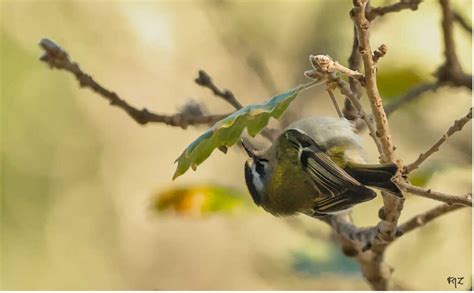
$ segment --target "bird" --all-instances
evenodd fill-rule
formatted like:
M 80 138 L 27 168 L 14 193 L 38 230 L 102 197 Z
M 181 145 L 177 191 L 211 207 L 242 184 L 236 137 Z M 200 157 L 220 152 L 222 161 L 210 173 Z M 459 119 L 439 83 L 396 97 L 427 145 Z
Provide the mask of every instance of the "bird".
M 263 151 L 254 151 L 242 139 L 242 144 L 249 157 L 244 166 L 246 184 L 254 203 L 275 216 L 288 216 L 298 214 L 304 214 L 314 217 L 318 217 L 345 212 L 357 204 L 376 198 L 376 193 L 372 188 L 378 189 L 399 197 L 404 197 L 395 183 L 391 180 L 398 170 L 397 165 L 392 163 L 382 164 L 367 164 L 366 155 L 361 138 L 356 133 L 353 124 L 345 118 L 333 117 L 307 117 L 290 124 L 278 137 L 269 148 Z

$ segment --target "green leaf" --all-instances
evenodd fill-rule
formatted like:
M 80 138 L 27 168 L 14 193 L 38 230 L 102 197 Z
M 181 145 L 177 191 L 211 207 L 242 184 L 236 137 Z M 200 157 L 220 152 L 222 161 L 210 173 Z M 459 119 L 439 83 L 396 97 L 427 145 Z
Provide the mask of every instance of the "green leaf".
M 268 123 L 271 117 L 277 119 L 282 115 L 289 105 L 303 88 L 301 86 L 276 96 L 261 104 L 255 104 L 249 105 L 237 111 L 223 119 L 215 123 L 216 124 L 201 135 L 186 148 L 176 161 L 178 165 L 174 175 L 173 180 L 186 172 L 190 167 L 194 170 L 211 155 L 214 150 L 222 146 L 230 147 L 240 140 L 241 135 L 246 127 L 249 135 L 254 136 L 260 132 Z

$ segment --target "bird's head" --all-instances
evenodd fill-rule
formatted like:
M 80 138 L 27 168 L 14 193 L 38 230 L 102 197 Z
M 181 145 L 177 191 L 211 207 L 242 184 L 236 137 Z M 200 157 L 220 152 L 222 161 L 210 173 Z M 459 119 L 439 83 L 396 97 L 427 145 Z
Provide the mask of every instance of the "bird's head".
M 245 142 L 241 141 L 242 145 L 247 153 L 249 157 L 245 164 L 245 178 L 247 187 L 250 193 L 255 204 L 259 206 L 261 205 L 264 191 L 271 175 L 271 171 L 272 171 L 269 160 L 262 155 L 257 155 Z

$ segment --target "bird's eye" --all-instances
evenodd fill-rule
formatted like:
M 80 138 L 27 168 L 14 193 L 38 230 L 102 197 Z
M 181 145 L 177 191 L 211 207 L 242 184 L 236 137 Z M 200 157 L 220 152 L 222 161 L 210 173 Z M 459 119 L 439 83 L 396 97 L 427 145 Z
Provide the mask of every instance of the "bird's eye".
M 265 173 L 266 166 L 268 163 L 268 161 L 264 160 L 256 160 L 255 163 L 255 169 L 257 172 L 258 173 L 263 176 Z

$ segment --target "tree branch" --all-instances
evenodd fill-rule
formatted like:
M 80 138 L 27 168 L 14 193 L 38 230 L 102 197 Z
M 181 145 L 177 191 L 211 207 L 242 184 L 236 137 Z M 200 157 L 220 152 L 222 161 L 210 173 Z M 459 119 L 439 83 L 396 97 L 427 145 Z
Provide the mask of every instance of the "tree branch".
M 337 102 L 337 100 L 332 89 L 328 88 L 327 91 L 329 95 L 337 113 L 339 118 L 343 118 L 344 117 L 341 111 Z
M 457 12 L 455 11 L 453 11 L 453 20 L 457 22 L 465 31 L 469 32 L 469 33 L 472 38 L 472 27 L 470 23 L 471 22 L 469 22 Z
M 441 138 L 432 146 L 424 153 L 421 153 L 416 161 L 408 165 L 404 169 L 404 173 L 407 174 L 418 168 L 422 163 L 434 153 L 438 151 L 441 145 L 451 136 L 455 133 L 461 130 L 467 122 L 468 123 L 472 118 L 472 106 L 468 113 L 463 117 L 457 120 L 455 120 L 453 124 Z
M 421 214 L 415 216 L 409 220 L 399 226 L 399 231 L 404 234 L 405 234 L 419 227 L 423 226 L 427 223 L 449 212 L 457 210 L 466 207 L 462 205 L 456 205 L 442 204 Z
M 361 62 L 361 57 L 359 53 L 358 48 L 357 31 L 354 25 L 353 32 L 353 41 L 352 48 L 350 56 L 348 60 L 348 65 L 350 69 L 355 71 L 359 71 Z M 343 112 L 345 118 L 352 121 L 357 125 L 359 124 L 360 118 L 357 114 L 357 111 L 351 102 L 349 98 L 346 98 L 344 103 Z M 361 93 L 361 86 L 359 80 L 355 78 L 350 77 L 349 79 L 350 89 L 357 99 L 360 99 Z
M 188 125 L 213 124 L 229 115 L 230 114 L 210 115 L 193 115 L 189 113 L 178 113 L 171 115 L 158 114 L 150 112 L 145 108 L 140 110 L 134 107 L 129 104 L 115 93 L 105 88 L 97 82 L 89 75 L 81 70 L 78 64 L 70 61 L 69 57 L 66 51 L 53 42 L 47 39 L 42 39 L 39 44 L 45 51 L 40 60 L 46 63 L 52 68 L 65 70 L 74 74 L 81 87 L 85 87 L 90 89 L 104 98 L 109 101 L 112 106 L 117 106 L 123 110 L 139 124 L 144 125 L 150 122 L 154 122 L 163 123 L 172 126 L 177 126 L 185 129 Z
M 451 9 L 449 0 L 439 0 L 442 11 L 442 24 L 444 47 L 445 63 L 437 70 L 436 75 L 440 82 L 444 82 L 452 84 L 456 86 L 463 86 L 472 90 L 472 76 L 464 73 L 457 56 L 455 48 L 455 44 L 453 36 L 453 23 L 454 17 Z
M 364 66 L 365 80 L 365 85 L 368 97 L 370 102 L 375 123 L 377 131 L 376 134 L 380 140 L 383 147 L 381 154 L 382 162 L 395 162 L 394 152 L 394 148 L 391 140 L 391 136 L 387 119 L 383 106 L 382 99 L 378 90 L 376 78 L 376 70 L 369 39 L 369 31 L 370 23 L 364 14 L 368 0 L 354 0 L 354 7 L 351 11 L 351 16 L 356 26 L 359 46 L 359 51 L 361 55 Z
M 472 195 L 473 194 L 469 193 L 463 196 L 458 196 L 452 195 L 430 190 L 432 189 L 425 189 L 420 187 L 414 186 L 402 180 L 397 180 L 396 183 L 401 189 L 412 194 L 435 200 L 444 202 L 451 205 L 454 204 L 458 204 L 466 206 L 472 206 Z
M 340 91 L 351 103 L 356 110 L 358 117 L 364 120 L 369 130 L 369 132 L 375 143 L 380 153 L 382 152 L 382 146 L 376 134 L 376 130 L 370 116 L 365 111 L 356 94 L 352 92 L 348 83 L 338 77 L 336 73 L 341 73 L 363 81 L 363 76 L 358 72 L 349 69 L 335 61 L 330 56 L 324 55 L 317 55 L 315 56 L 311 55 L 310 58 L 311 63 L 314 69 L 305 72 L 305 75 L 310 78 L 318 80 L 328 80 L 327 88 L 331 88 L 338 87 Z
M 419 5 L 422 1 L 423 0 L 402 0 L 400 1 L 390 5 L 378 7 L 370 7 L 366 13 L 366 16 L 369 21 L 375 20 L 374 19 L 379 16 L 382 16 L 388 13 L 399 12 L 406 9 L 409 9 L 414 11 L 417 10 Z
M 199 70 L 198 76 L 195 80 L 195 82 L 199 85 L 207 88 L 211 90 L 216 96 L 220 97 L 230 104 L 236 109 L 238 110 L 242 108 L 243 107 L 241 103 L 236 99 L 234 95 L 230 90 L 226 89 L 222 90 L 217 87 L 208 73 L 203 70 Z
M 390 116 L 393 112 L 406 104 L 411 102 L 427 92 L 435 91 L 443 85 L 437 81 L 433 83 L 426 83 L 416 86 L 409 90 L 403 95 L 397 98 L 394 98 L 392 102 L 385 106 L 385 110 L 386 114 Z

